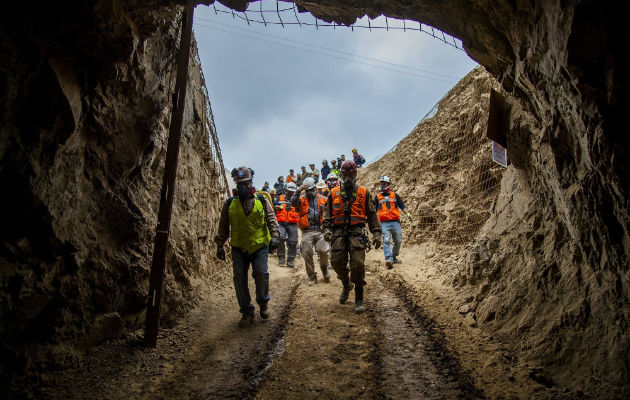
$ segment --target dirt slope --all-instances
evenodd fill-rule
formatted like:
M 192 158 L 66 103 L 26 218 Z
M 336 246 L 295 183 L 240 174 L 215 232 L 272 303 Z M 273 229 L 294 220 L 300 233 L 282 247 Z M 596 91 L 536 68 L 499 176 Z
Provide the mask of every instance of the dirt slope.
M 561 221 L 561 212 L 544 194 L 526 171 L 512 165 L 506 169 L 491 162 L 490 142 L 484 138 L 487 121 L 488 93 L 493 81 L 483 69 L 477 68 L 454 87 L 440 103 L 436 115 L 422 122 L 390 152 L 360 172 L 360 182 L 375 190 L 381 174 L 392 176 L 394 190 L 401 195 L 415 218 L 412 223 L 403 222 L 404 244 L 422 244 L 425 263 L 429 259 L 438 282 L 454 286 L 455 301 L 452 306 L 461 309 L 468 325 L 479 326 L 486 335 L 497 337 L 511 349 L 536 381 L 550 387 L 586 393 L 597 398 L 615 398 L 630 390 L 628 383 L 627 340 L 628 302 L 619 276 L 615 282 L 613 271 L 597 272 L 583 260 L 583 245 L 573 237 L 568 226 Z M 507 155 L 518 160 L 521 154 L 513 152 Z M 512 109 L 513 118 L 519 118 L 518 109 Z M 459 344 L 453 343 L 462 352 L 467 351 Z

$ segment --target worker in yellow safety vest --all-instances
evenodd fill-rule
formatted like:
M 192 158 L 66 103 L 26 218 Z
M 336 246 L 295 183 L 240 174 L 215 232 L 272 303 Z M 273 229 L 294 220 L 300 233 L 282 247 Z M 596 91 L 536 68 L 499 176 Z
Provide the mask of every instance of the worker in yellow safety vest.
M 272 206 L 268 199 L 263 194 L 257 194 L 251 182 L 255 171 L 246 167 L 240 167 L 232 170 L 231 175 L 237 186 L 237 195 L 229 198 L 224 204 L 221 211 L 218 230 L 214 240 L 218 247 L 216 255 L 219 260 L 226 260 L 226 253 L 224 247 L 225 242 L 230 238 L 231 254 L 233 269 L 233 277 L 236 294 L 242 316 L 238 326 L 248 326 L 254 319 L 254 307 L 251 303 L 251 298 L 248 286 L 248 268 L 252 264 L 252 273 L 256 288 L 256 301 L 260 308 L 260 317 L 267 320 L 270 316 L 270 311 L 268 305 L 270 299 L 269 290 L 268 255 L 270 251 L 276 249 L 279 244 L 279 229 Z

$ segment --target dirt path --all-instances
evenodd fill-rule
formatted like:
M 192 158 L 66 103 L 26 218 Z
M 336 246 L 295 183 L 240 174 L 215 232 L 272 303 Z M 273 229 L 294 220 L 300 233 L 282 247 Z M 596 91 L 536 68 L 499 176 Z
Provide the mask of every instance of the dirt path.
M 289 315 L 284 354 L 276 360 L 256 392 L 256 399 L 349 398 L 448 399 L 473 397 L 461 387 L 457 374 L 453 373 L 448 358 L 442 357 L 442 349 L 435 345 L 425 329 L 409 314 L 404 305 L 371 274 L 367 276 L 366 304 L 368 311 L 362 315 L 355 314 L 353 301 L 341 306 L 337 299 L 342 286 L 336 278 L 331 284 L 321 283 L 312 286 L 302 285 L 298 288 Z
M 272 318 L 243 329 L 236 327 L 239 316 L 231 282 L 214 288 L 195 311 L 173 328 L 162 330 L 158 350 L 148 350 L 129 340 L 107 343 L 96 348 L 74 369 L 51 375 L 47 384 L 40 385 L 35 396 L 44 398 L 171 399 L 245 398 L 256 399 L 366 398 L 425 399 L 479 398 L 484 395 L 474 384 L 469 372 L 464 371 L 438 327 L 414 303 L 418 295 L 400 283 L 400 274 L 411 269 L 410 264 L 396 272 L 386 271 L 378 260 L 378 254 L 370 254 L 367 279 L 366 300 L 367 313 L 360 315 L 354 313 L 353 293 L 345 306 L 337 302 L 341 286 L 334 275 L 331 283 L 307 284 L 301 259 L 296 270 L 278 267 L 275 258 L 270 258 L 272 309 Z

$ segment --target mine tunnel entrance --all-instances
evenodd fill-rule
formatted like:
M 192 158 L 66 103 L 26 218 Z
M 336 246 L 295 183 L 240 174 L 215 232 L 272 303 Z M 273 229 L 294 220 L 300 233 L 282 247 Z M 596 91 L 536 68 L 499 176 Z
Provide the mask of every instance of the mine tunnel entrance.
M 401 28 L 408 36 L 432 34 L 449 46 L 461 37 L 467 54 L 484 66 L 461 80 L 411 133 L 360 172 L 358 181 L 373 191 L 383 171 L 406 183 L 394 189 L 408 198 L 414 221 L 404 226 L 404 262 L 389 271 L 379 250 L 367 253 L 367 314 L 357 315 L 338 302 L 339 282 L 308 286 L 301 264 L 294 273 L 270 257 L 274 306 L 271 322 L 257 321 L 250 329 L 238 330 L 230 264 L 215 261 L 212 237 L 228 185 L 222 154 L 212 112 L 198 58 L 181 57 L 191 67 L 172 69 L 185 25 L 179 25 L 183 2 L 97 2 L 60 9 L 49 3 L 30 9 L 22 3 L 2 14 L 0 88 L 3 107 L 0 182 L 11 189 L 7 195 L 0 253 L 0 369 L 10 397 L 80 398 L 97 396 L 117 398 L 307 397 L 343 398 L 352 397 L 626 398 L 628 394 L 629 236 L 627 145 L 616 128 L 629 105 L 624 94 L 628 66 L 619 42 L 626 43 L 629 34 L 615 2 L 439 2 L 287 2 L 207 1 L 211 13 L 227 15 L 248 31 L 257 24 L 302 24 L 317 32 L 341 30 L 366 15 L 364 31 Z M 489 161 L 490 148 L 481 150 L 492 88 L 502 93 L 498 130 L 504 131 L 512 165 L 506 169 Z M 179 159 L 166 144 L 181 124 L 179 169 L 164 164 Z M 404 63 L 383 64 L 377 55 L 360 61 L 399 70 Z M 237 31 L 199 18 L 198 28 Z M 254 37 L 298 46 L 297 41 L 274 38 L 268 32 Z M 149 352 L 136 344 L 145 341 L 164 344 Z M 148 288 L 151 255 L 158 267 Z M 253 61 L 243 73 L 259 73 L 262 68 Z M 173 106 L 183 113 L 179 122 L 170 121 Z M 318 18 L 309 27 L 304 9 Z M 406 69 L 407 74 L 426 75 L 426 71 Z M 354 127 L 343 127 L 338 140 Z M 165 328 L 157 332 L 160 314 Z M 445 196 L 458 201 L 439 202 Z
M 195 360 L 191 369 L 177 371 L 156 393 L 166 392 L 175 397 L 200 391 L 198 383 L 183 379 L 181 386 L 177 374 L 198 374 L 206 379 L 211 376 L 226 385 L 220 389 L 232 393 L 260 393 L 264 396 L 279 397 L 304 390 L 331 397 L 344 397 L 359 393 L 369 397 L 376 394 L 420 396 L 448 392 L 451 398 L 467 393 L 482 396 L 467 373 L 463 372 L 457 360 L 446 351 L 435 333 L 427 333 L 428 327 L 418 315 L 412 316 L 413 305 L 404 303 L 404 296 L 374 277 L 367 278 L 382 293 L 376 302 L 369 301 L 377 313 L 367 321 L 358 320 L 346 326 L 360 328 L 353 336 L 366 336 L 368 347 L 351 350 L 352 343 L 338 343 L 339 338 L 326 338 L 337 325 L 346 327 L 344 314 L 330 316 L 325 302 L 309 302 L 310 292 L 296 286 L 295 275 L 289 284 L 287 273 L 282 271 L 279 279 L 271 281 L 280 287 L 280 320 L 266 329 L 266 353 L 248 355 L 251 359 L 234 360 L 228 371 L 244 362 L 261 362 L 253 377 L 221 377 L 222 372 L 209 370 L 203 359 Z M 404 229 L 412 244 L 428 237 L 458 246 L 468 242 L 489 216 L 489 207 L 497 196 L 502 168 L 492 162 L 490 148 L 485 132 L 491 88 L 498 85 L 480 69 L 469 80 L 476 81 L 471 100 L 478 104 L 474 110 L 460 114 L 456 122 L 442 127 L 448 145 L 418 164 L 418 170 L 431 169 L 429 163 L 439 164 L 431 168 L 436 172 L 452 170 L 447 178 L 434 180 L 431 196 L 447 196 L 461 190 L 466 192 L 466 201 L 441 211 L 418 207 L 413 211 L 419 221 L 413 227 Z M 276 0 L 274 10 L 261 8 L 236 12 L 230 9 L 212 5 L 215 15 L 227 14 L 251 24 L 310 27 L 317 29 L 348 30 L 362 29 L 421 33 L 458 51 L 463 50 L 458 40 L 429 26 L 404 20 L 397 21 L 386 18 L 365 19 L 349 26 L 329 24 L 314 18 L 308 19 L 296 5 L 283 9 Z M 432 80 L 448 83 L 454 77 L 444 69 L 437 73 L 395 63 L 266 34 L 266 39 L 274 38 L 291 42 L 290 46 L 300 50 L 309 50 L 294 44 L 319 48 L 318 53 L 343 60 Z M 158 335 L 157 328 L 162 281 L 150 287 L 145 343 L 155 346 Z M 304 363 L 312 363 L 319 372 L 302 381 L 298 375 L 289 379 L 283 374 L 270 378 L 286 368 L 293 368 Z M 195 27 L 213 29 L 239 35 L 232 26 L 198 15 Z M 286 340 L 299 343 L 316 342 L 319 350 L 315 357 L 311 353 L 287 352 Z M 335 375 L 346 375 L 356 370 L 356 377 L 349 377 L 344 389 L 331 390 L 324 381 Z M 414 131 L 427 130 L 438 108 L 437 102 L 417 124 Z M 191 29 L 189 17 L 193 10 L 190 6 L 182 17 L 182 49 Z M 157 267 L 156 277 L 163 279 L 164 262 L 156 259 L 155 255 L 165 243 L 159 243 L 156 235 L 153 269 Z M 208 103 L 205 126 L 210 126 L 212 140 L 216 141 L 218 136 L 212 109 Z M 381 159 L 397 158 L 391 143 L 381 139 Z M 391 175 L 395 181 L 399 177 L 391 165 L 369 170 L 372 174 Z M 239 159 L 252 159 L 247 147 L 255 147 L 256 151 L 266 151 L 263 147 L 243 143 L 238 154 Z M 302 140 L 303 134 L 297 132 L 292 135 L 308 150 L 303 155 L 313 159 L 313 143 Z M 338 140 L 337 130 L 328 128 L 314 134 L 321 139 Z M 455 97 L 471 96 L 462 87 L 442 97 L 445 103 Z M 398 367 L 401 358 L 412 357 L 414 368 Z M 321 286 L 316 296 L 327 297 L 332 295 L 330 287 Z M 387 344 L 394 338 L 409 348 L 401 352 L 400 348 Z M 301 386 L 284 393 L 285 385 L 292 381 Z M 330 361 L 340 364 L 337 373 L 330 370 Z M 206 384 L 203 389 L 213 393 L 220 388 Z M 282 167 L 298 162 L 286 156 Z M 433 130 L 442 124 L 444 117 L 436 118 Z M 281 355 L 286 366 L 272 364 Z M 370 342 L 369 337 L 384 337 L 382 342 Z M 228 353 L 235 344 L 230 339 L 226 344 Z M 228 56 L 225 51 L 212 51 L 214 55 Z M 173 112 L 175 124 L 181 123 L 176 115 L 177 105 Z M 324 146 L 325 150 L 338 150 L 340 146 Z M 197 45 L 203 50 L 202 39 L 197 35 Z M 364 176 L 365 185 L 377 187 Z M 386 316 L 393 313 L 402 315 L 399 319 Z M 422 143 L 425 151 L 430 151 L 430 144 Z M 392 331 L 383 330 L 384 326 L 397 327 Z M 426 343 L 415 338 L 427 335 Z M 421 184 L 414 179 L 409 188 Z M 172 187 L 165 176 L 165 188 Z M 300 325 L 299 329 L 289 329 L 289 325 Z M 326 316 L 317 316 L 318 311 L 325 311 Z M 417 324 L 409 323 L 409 318 L 418 320 Z M 168 232 L 164 225 L 157 232 Z M 381 359 L 376 365 L 369 358 Z M 355 365 L 350 359 L 362 359 Z M 175 98 L 183 104 L 180 93 Z M 349 359 L 349 352 L 359 351 Z M 364 131 L 362 141 L 369 137 Z M 247 387 L 238 388 L 237 382 Z M 263 381 L 275 383 L 261 385 Z M 256 69 L 266 69 L 263 64 Z M 287 11 L 294 19 L 287 18 Z
M 248 26 L 254 25 L 283 28 L 306 28 L 335 31 L 334 35 L 362 30 L 366 31 L 399 32 L 425 35 L 435 42 L 463 52 L 461 41 L 432 27 L 411 21 L 391 19 L 384 17 L 372 18 L 366 17 L 352 24 L 346 25 L 325 22 L 313 17 L 307 10 L 294 3 L 274 2 L 258 2 L 256 6 L 237 12 L 225 6 L 214 4 L 201 16 L 197 13 L 195 27 L 213 33 L 222 32 L 246 38 L 290 47 L 296 50 L 379 69 L 413 76 L 428 82 L 432 81 L 444 84 L 454 83 L 455 76 L 447 74 L 446 66 L 438 72 L 425 69 L 403 65 L 383 59 L 379 59 L 261 32 L 240 28 L 227 24 L 220 17 L 230 16 Z M 489 161 L 489 146 L 484 134 L 487 117 L 483 115 L 489 106 L 484 104 L 477 114 L 460 119 L 453 135 L 448 138 L 450 150 L 441 152 L 438 159 L 428 162 L 439 163 L 442 169 L 448 169 L 459 164 L 465 164 L 456 184 L 438 178 L 437 191 L 432 189 L 434 196 L 459 190 L 466 190 L 468 204 L 477 203 L 477 210 L 471 212 L 464 203 L 456 210 L 437 212 L 427 207 L 415 210 L 420 223 L 416 228 L 425 231 L 416 236 L 426 236 L 426 231 L 445 242 L 462 244 L 469 240 L 487 219 L 489 206 L 496 196 L 502 170 Z M 146 329 L 146 343 L 155 347 L 165 265 L 164 261 L 173 195 L 172 191 L 175 185 L 177 150 L 176 144 L 185 110 L 177 108 L 185 105 L 185 95 L 182 91 L 186 86 L 184 70 L 188 68 L 189 43 L 192 39 L 192 22 L 189 17 L 195 11 L 190 5 L 182 14 L 180 27 L 181 37 L 174 98 L 179 103 L 174 103 L 169 142 L 153 260 L 151 284 L 149 295 Z M 253 155 L 271 151 L 265 148 L 270 139 L 278 138 L 276 150 L 283 154 L 279 161 L 273 159 L 261 164 L 266 179 L 273 180 L 269 178 L 272 165 L 279 171 L 283 171 L 290 162 L 295 164 L 306 163 L 303 159 L 318 158 L 311 150 L 319 146 L 323 151 L 337 150 L 341 148 L 343 133 L 339 127 L 330 126 L 328 120 L 338 120 L 333 116 L 326 115 L 319 126 L 307 126 L 309 121 L 283 121 L 286 125 L 298 131 L 293 133 L 276 121 L 275 126 L 261 127 L 256 131 L 249 133 L 249 143 L 241 143 L 238 150 L 232 150 L 240 160 L 247 159 L 256 164 Z M 363 114 L 354 112 L 355 119 L 361 121 L 350 128 L 362 134 L 344 136 L 370 146 L 369 158 L 374 160 L 393 150 L 397 141 L 381 134 L 376 137 L 379 157 L 373 157 L 373 140 L 375 128 L 369 125 L 375 124 L 360 102 L 356 101 L 352 108 L 362 110 Z M 203 127 L 208 129 L 211 144 L 222 162 L 214 116 L 209 97 L 203 115 Z M 202 58 L 207 58 L 221 53 L 221 59 L 232 57 L 227 48 L 219 50 L 206 49 L 202 36 L 197 35 Z M 429 101 L 435 101 L 437 92 L 434 87 L 420 86 L 420 90 Z M 434 115 L 438 107 L 438 102 L 417 124 L 416 128 Z M 311 73 L 317 69 L 310 67 L 309 69 L 301 68 L 301 72 L 310 80 L 318 80 Z M 307 104 L 311 102 L 313 88 L 303 88 L 309 95 L 300 101 Z M 346 80 L 344 91 L 356 92 L 356 86 L 350 86 Z M 394 175 L 394 179 L 398 178 L 393 171 L 382 170 L 381 175 Z M 246 136 L 237 131 L 226 138 Z M 270 119 L 263 113 L 256 113 L 260 120 Z M 275 97 L 273 90 L 267 90 L 267 99 Z M 224 169 L 221 173 L 226 188 L 228 185 Z M 246 47 L 236 52 L 249 53 L 253 50 Z M 444 57 L 444 54 L 428 54 L 424 57 Z M 258 137 L 263 140 L 258 146 L 251 137 Z M 484 148 L 488 150 L 486 155 L 475 156 Z M 254 70 L 276 69 L 262 65 Z M 489 86 L 498 86 L 488 76 Z M 341 125 L 348 126 L 354 122 L 341 121 Z M 208 96 L 204 78 L 202 73 L 204 92 Z M 216 75 L 225 76 L 227 72 L 217 71 Z M 285 64 L 285 70 L 298 69 Z M 333 103 L 333 99 L 329 98 L 319 101 Z M 301 154 L 303 160 L 292 155 L 297 152 Z M 471 173 L 464 173 L 468 162 Z M 370 75 L 365 75 L 365 83 L 370 82 Z M 335 113 L 344 114 L 345 110 L 337 109 Z M 428 167 L 418 163 L 418 170 Z M 482 162 L 474 162 L 473 158 L 482 158 Z M 462 175 L 467 175 L 473 179 L 462 179 Z M 371 181 L 370 186 L 377 187 L 377 183 Z M 260 80 L 271 79 L 263 75 Z M 355 98 L 362 98 L 361 94 L 355 94 Z M 229 124 L 226 129 L 235 131 Z M 450 224 L 448 230 L 441 227 Z M 289 98 L 293 93 L 284 93 Z M 382 97 L 372 91 L 373 96 Z M 310 109 L 316 115 L 318 110 Z M 294 75 L 287 80 L 298 78 Z M 390 38 L 389 46 L 394 45 Z M 237 108 L 236 102 L 231 108 Z M 464 68 L 470 64 L 463 63 Z M 399 108 L 393 105 L 392 110 Z M 382 123 L 381 129 L 387 125 Z M 461 185 L 461 189 L 453 188 Z M 283 92 L 284 86 L 278 91 Z M 483 94 L 489 98 L 488 93 Z

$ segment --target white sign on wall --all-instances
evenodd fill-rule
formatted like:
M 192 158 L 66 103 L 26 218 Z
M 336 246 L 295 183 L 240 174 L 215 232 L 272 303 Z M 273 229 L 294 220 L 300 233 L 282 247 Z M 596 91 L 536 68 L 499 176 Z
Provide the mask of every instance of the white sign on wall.
M 496 142 L 492 140 L 492 157 L 493 161 L 505 167 L 507 167 L 508 163 L 507 153 L 507 149 Z

